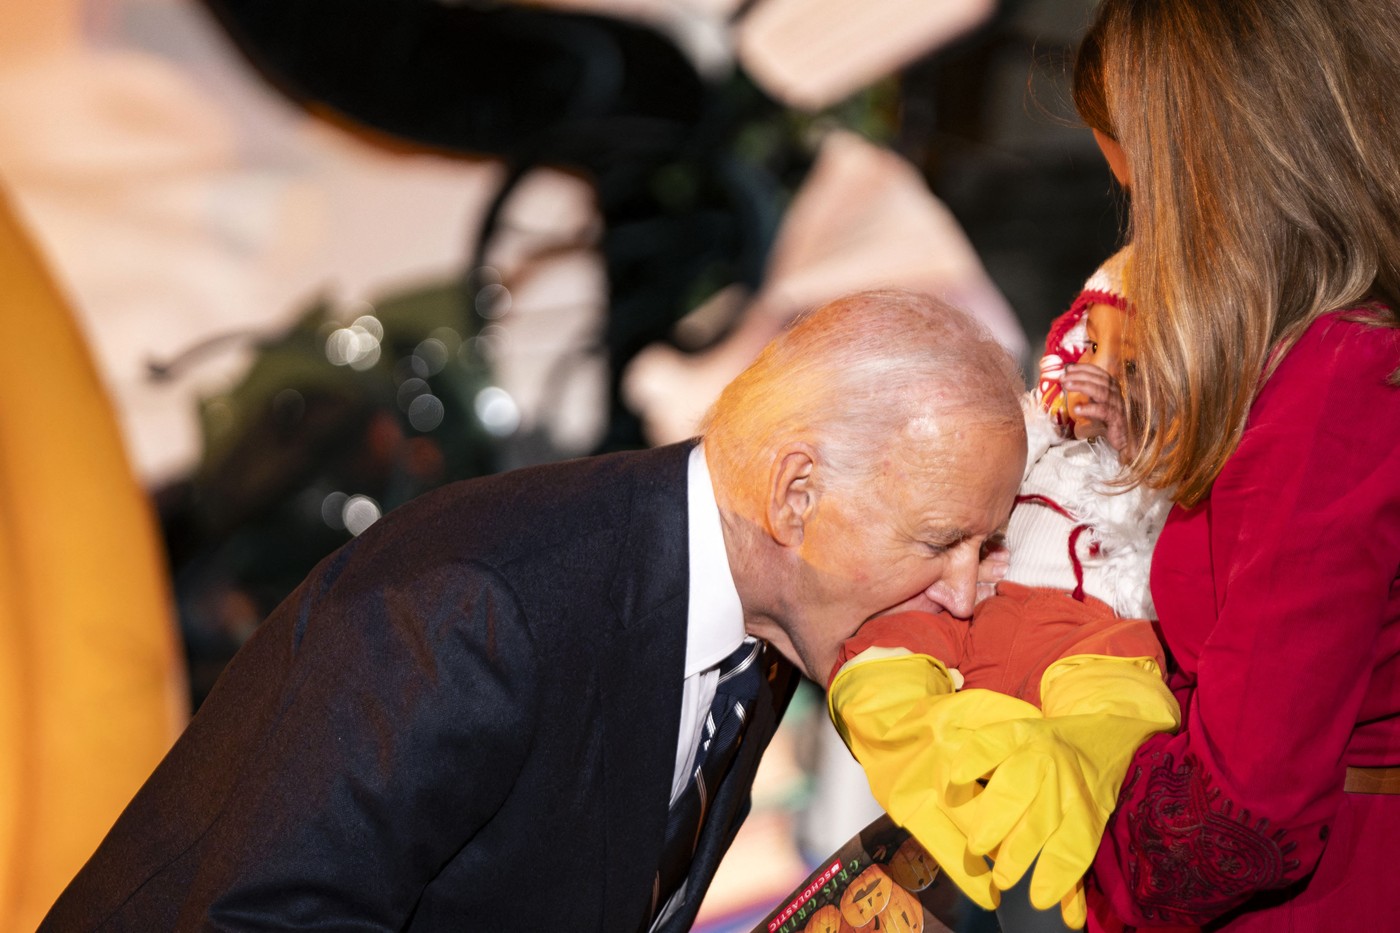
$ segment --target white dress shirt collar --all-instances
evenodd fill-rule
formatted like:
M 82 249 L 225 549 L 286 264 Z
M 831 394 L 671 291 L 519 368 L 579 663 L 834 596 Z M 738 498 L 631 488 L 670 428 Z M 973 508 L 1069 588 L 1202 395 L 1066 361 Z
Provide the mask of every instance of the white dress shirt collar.
M 721 527 L 721 520 L 702 444 L 691 450 L 688 467 L 689 555 L 690 584 L 689 589 L 685 675 L 690 677 L 716 665 L 739 646 L 745 636 L 742 609 L 729 564 Z

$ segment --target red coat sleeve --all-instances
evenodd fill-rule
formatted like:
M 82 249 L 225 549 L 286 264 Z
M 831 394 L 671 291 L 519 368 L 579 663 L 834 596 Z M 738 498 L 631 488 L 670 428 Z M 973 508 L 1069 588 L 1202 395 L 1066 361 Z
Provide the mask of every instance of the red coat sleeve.
M 1386 381 L 1400 364 L 1400 331 L 1327 317 L 1312 325 L 1256 399 L 1245 435 L 1203 505 L 1173 514 L 1156 552 L 1152 579 L 1163 635 L 1182 666 L 1174 682 L 1185 715 L 1181 732 L 1152 738 L 1137 753 L 1092 871 L 1097 915 L 1139 925 L 1196 924 L 1218 917 L 1259 892 L 1286 886 L 1308 875 L 1318 863 L 1341 799 L 1345 767 L 1355 761 L 1357 724 L 1385 708 L 1393 724 L 1400 706 L 1400 681 L 1393 668 L 1378 680 L 1377 665 L 1395 664 L 1400 635 L 1396 582 L 1400 556 L 1400 390 Z

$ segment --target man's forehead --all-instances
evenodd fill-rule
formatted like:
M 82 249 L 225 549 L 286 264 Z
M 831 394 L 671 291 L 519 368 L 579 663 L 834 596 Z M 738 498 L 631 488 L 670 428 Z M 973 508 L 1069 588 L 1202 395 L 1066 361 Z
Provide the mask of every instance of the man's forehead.
M 979 511 L 999 510 L 1006 500 L 1013 498 L 1024 467 L 1024 429 L 1018 425 L 985 426 L 982 432 L 963 434 L 956 442 L 936 448 L 911 452 L 921 494 L 914 496 L 931 516 L 951 517 L 953 507 Z
M 966 410 L 962 414 L 929 419 L 922 430 L 906 432 L 889 446 L 890 455 L 917 469 L 932 471 L 958 470 L 972 466 L 989 466 L 988 459 L 1025 447 L 1025 424 L 1018 411 L 1015 421 L 990 419 L 986 410 Z
M 911 503 L 910 513 L 923 530 L 939 532 L 942 537 L 974 537 L 990 534 L 1002 525 L 1014 502 L 1015 489 L 1008 491 L 1003 484 L 989 476 L 968 477 L 965 482 L 953 482 L 926 487 L 916 501 Z
M 938 522 L 951 526 L 959 524 L 978 528 L 986 524 L 986 514 L 999 512 L 1014 499 L 1020 472 L 1013 473 L 988 463 L 985 468 L 937 471 L 926 476 L 906 500 L 913 511 L 918 513 L 922 521 L 930 523 Z

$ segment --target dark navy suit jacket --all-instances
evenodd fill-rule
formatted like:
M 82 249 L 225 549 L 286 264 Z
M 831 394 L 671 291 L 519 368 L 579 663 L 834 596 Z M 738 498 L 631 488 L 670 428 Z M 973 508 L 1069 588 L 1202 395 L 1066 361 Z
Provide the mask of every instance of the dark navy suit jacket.
M 187 730 L 50 912 L 41 930 L 591 930 L 627 933 L 646 929 L 675 758 L 685 645 L 688 577 L 686 469 L 689 444 L 528 469 L 452 485 L 398 508 L 319 566 L 239 652 Z M 688 930 L 717 862 L 747 811 L 751 777 L 796 681 L 789 664 L 775 664 L 734 768 L 716 795 L 692 869 L 687 905 L 666 926 L 667 932 Z

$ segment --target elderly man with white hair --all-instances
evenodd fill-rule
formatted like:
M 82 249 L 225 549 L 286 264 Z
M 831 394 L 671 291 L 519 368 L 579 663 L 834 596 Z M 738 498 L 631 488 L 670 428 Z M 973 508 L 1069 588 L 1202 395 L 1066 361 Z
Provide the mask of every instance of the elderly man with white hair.
M 800 673 L 823 683 L 842 643 L 872 617 L 898 607 L 971 613 L 982 550 L 1008 517 L 1025 459 L 1020 373 L 1005 352 L 969 316 L 921 295 L 872 291 L 837 300 L 799 319 L 723 392 L 698 441 L 521 470 L 444 487 L 399 508 L 322 563 L 240 651 L 186 732 L 40 927 L 44 930 L 309 928 L 347 930 L 551 929 L 678 932 L 689 928 L 717 863 L 747 812 L 753 774 Z

